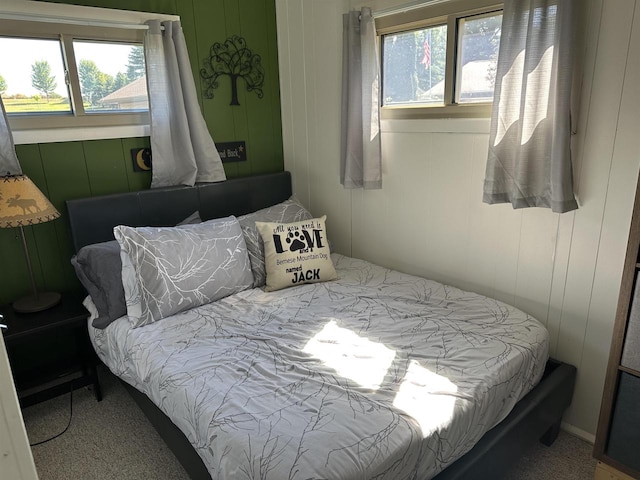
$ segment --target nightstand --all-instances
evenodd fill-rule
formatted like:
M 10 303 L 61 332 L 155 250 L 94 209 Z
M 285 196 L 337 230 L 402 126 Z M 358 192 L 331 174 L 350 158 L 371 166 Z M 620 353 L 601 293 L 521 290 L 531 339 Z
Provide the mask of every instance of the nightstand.
M 87 324 L 88 312 L 82 304 L 83 295 L 66 292 L 58 305 L 42 312 L 23 314 L 14 312 L 10 305 L 0 306 L 0 313 L 4 318 L 0 320 L 8 328 L 2 330 L 10 361 L 12 363 L 12 355 L 25 348 L 31 342 L 44 342 L 59 335 L 69 335 L 75 347 L 71 353 L 59 361 L 38 365 L 36 360 L 36 365 L 27 372 L 21 372 L 17 375 L 16 365 L 13 365 L 14 379 L 21 406 L 25 407 L 54 397 L 84 386 L 92 385 L 97 402 L 103 399 L 96 368 L 97 362 L 88 337 Z

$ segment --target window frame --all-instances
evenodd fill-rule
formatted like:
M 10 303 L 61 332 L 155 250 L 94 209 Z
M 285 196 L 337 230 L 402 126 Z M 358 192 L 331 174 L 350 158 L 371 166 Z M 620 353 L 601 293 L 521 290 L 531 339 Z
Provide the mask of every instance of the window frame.
M 95 27 L 23 20 L 8 20 L 0 19 L 0 36 L 18 38 L 55 40 L 61 43 L 61 52 L 65 69 L 65 82 L 68 86 L 70 103 L 73 112 L 21 114 L 7 114 L 11 128 L 17 130 L 25 130 L 49 128 L 67 128 L 76 126 L 93 127 L 138 125 L 149 124 L 149 112 L 85 112 L 81 92 L 73 41 L 99 41 L 113 43 L 143 44 L 144 30 L 138 29 L 126 29 L 114 27 Z
M 141 43 L 147 28 L 145 24 L 148 20 L 173 21 L 181 21 L 178 15 L 106 8 L 25 0 L 3 0 L 0 5 L 0 34 L 16 37 L 24 37 L 47 38 L 45 31 L 49 31 L 50 38 L 59 39 L 59 32 L 51 32 L 55 25 L 58 31 L 80 40 L 94 40 L 112 42 Z M 26 144 L 136 137 L 149 136 L 149 113 L 112 113 L 94 112 L 80 116 L 64 112 L 60 114 L 52 113 L 9 115 L 8 119 L 15 144 Z M 26 32 L 10 25 L 25 25 L 17 22 L 33 23 L 38 28 L 34 31 Z M 77 69 L 75 62 L 67 58 L 65 62 L 69 68 Z
M 458 47 L 460 42 L 459 19 L 499 12 L 503 11 L 503 3 L 495 0 L 454 0 L 449 2 L 439 3 L 383 15 L 375 19 L 378 44 L 380 55 L 380 64 L 383 65 L 382 37 L 386 35 L 442 25 L 446 25 L 447 33 L 444 96 L 444 105 L 424 104 L 380 105 L 381 119 L 469 118 L 491 117 L 492 102 L 462 103 L 455 103 L 455 87 L 458 82 L 457 63 Z M 384 92 L 381 75 L 381 91 Z

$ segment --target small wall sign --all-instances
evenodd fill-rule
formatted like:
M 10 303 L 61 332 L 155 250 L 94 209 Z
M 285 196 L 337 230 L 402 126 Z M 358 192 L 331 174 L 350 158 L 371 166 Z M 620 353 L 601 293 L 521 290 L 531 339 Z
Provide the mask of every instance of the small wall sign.
M 135 172 L 151 171 L 151 148 L 135 148 L 131 150 L 131 155 L 133 163 L 133 168 Z
M 236 141 L 234 142 L 221 142 L 216 144 L 220 157 L 223 163 L 240 162 L 247 160 L 246 149 L 245 141 Z

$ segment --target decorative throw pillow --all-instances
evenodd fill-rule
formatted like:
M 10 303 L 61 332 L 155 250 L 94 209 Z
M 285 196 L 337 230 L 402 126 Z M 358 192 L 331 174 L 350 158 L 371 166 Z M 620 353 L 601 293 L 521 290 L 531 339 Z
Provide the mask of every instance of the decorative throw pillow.
M 179 312 L 211 302 L 251 287 L 253 279 L 241 229 L 235 217 L 227 217 L 198 224 L 175 227 L 141 227 L 137 228 L 118 226 L 114 228 L 114 234 L 121 247 L 122 267 L 122 280 L 127 300 L 127 314 L 134 327 L 142 326 Z
M 325 221 L 327 216 L 287 224 L 256 222 L 256 226 L 264 243 L 266 274 L 266 291 L 273 291 L 305 283 L 311 283 L 334 280 L 338 277 L 330 256 L 330 250 L 327 240 Z
M 312 215 L 293 196 L 286 201 L 237 218 L 241 226 L 250 260 L 254 279 L 254 287 L 264 286 L 266 279 L 264 247 L 261 236 L 256 227 L 256 222 L 267 222 L 286 223 L 295 222 L 312 218 Z
M 71 262 L 78 278 L 91 298 L 97 310 L 97 316 L 92 321 L 93 327 L 103 329 L 115 320 L 127 314 L 127 305 L 122 280 L 122 268 L 120 250 L 120 244 L 115 240 L 93 244 L 81 248 L 76 255 L 72 257 Z M 184 225 L 201 223 L 200 212 L 196 211 L 177 225 Z

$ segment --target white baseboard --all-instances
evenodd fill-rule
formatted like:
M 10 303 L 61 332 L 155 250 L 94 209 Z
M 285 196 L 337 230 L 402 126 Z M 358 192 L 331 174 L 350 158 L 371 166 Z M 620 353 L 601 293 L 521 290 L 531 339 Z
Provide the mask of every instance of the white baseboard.
M 561 429 L 565 431 L 570 434 L 590 443 L 591 444 L 595 444 L 595 435 L 594 435 L 583 430 L 568 423 L 562 422 L 561 425 Z

